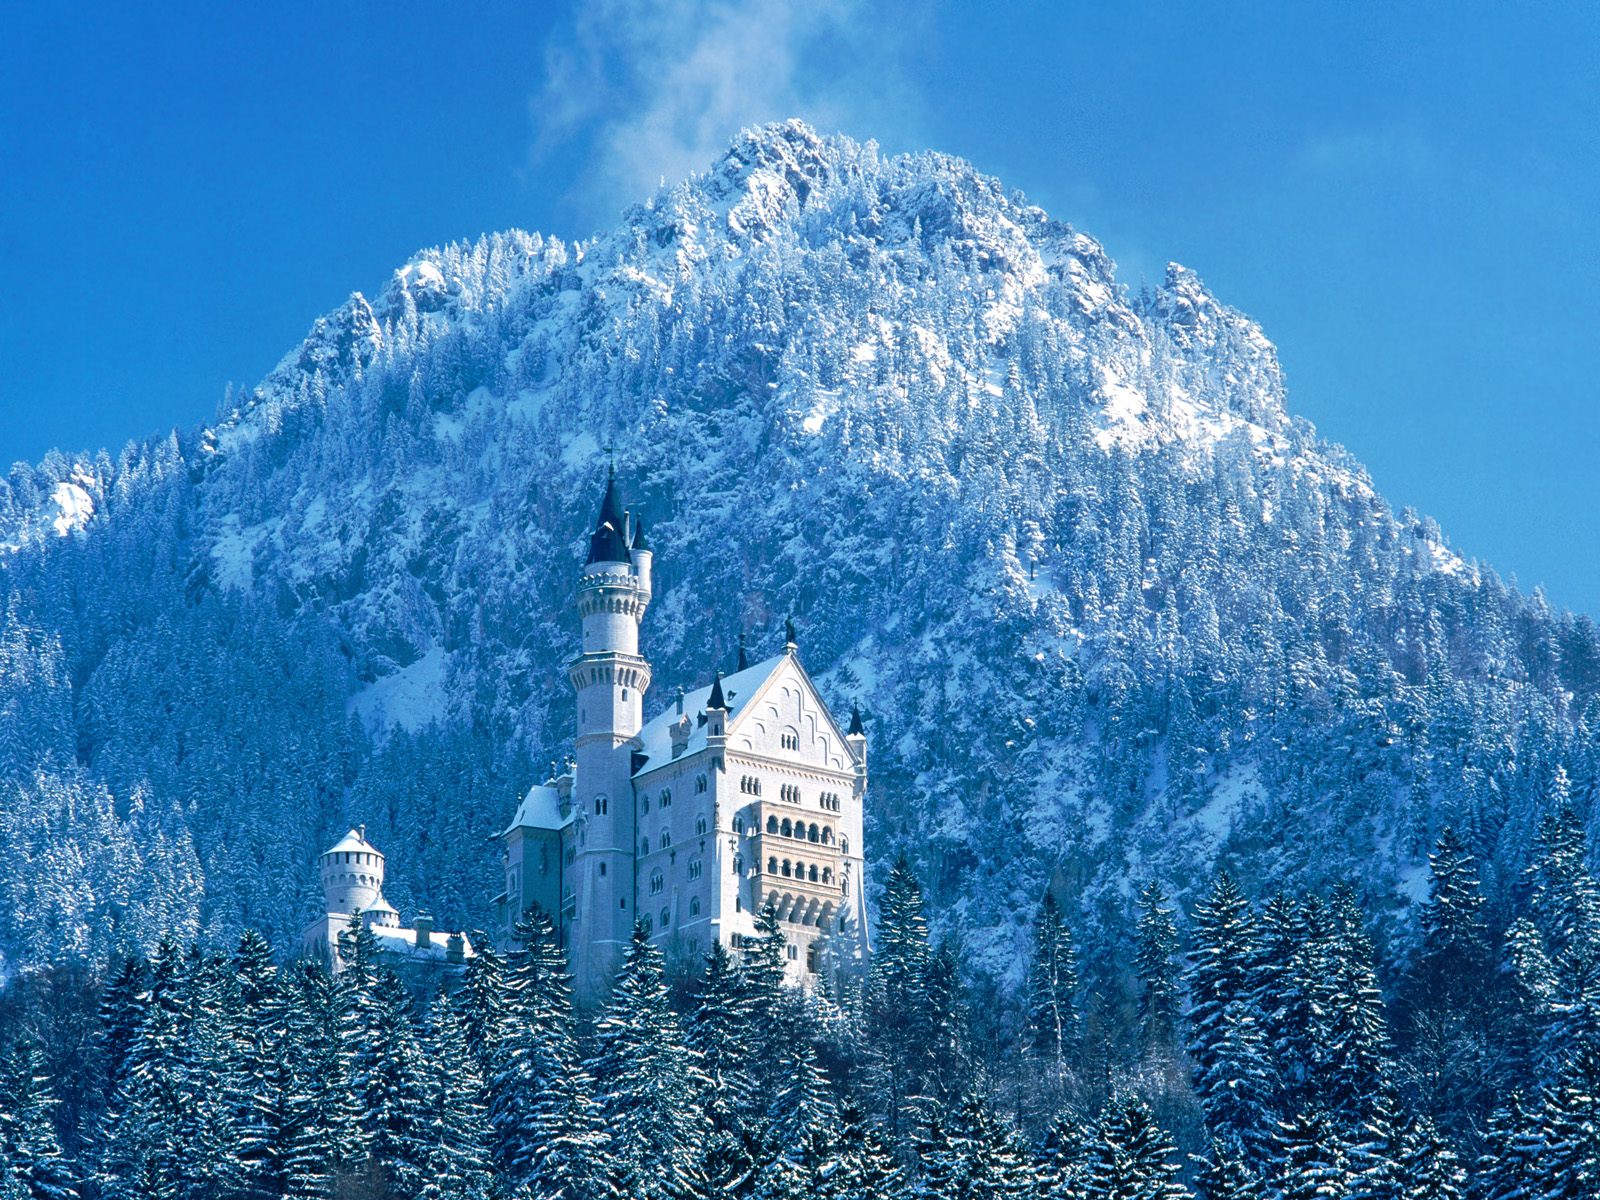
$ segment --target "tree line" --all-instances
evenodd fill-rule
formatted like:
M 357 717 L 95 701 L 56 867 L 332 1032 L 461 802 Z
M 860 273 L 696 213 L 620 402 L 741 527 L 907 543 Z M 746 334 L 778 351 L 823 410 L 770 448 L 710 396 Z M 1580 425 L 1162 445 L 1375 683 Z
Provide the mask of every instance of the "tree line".
M 0 1064 L 0 1200 L 254 1200 L 267 1197 L 460 1198 L 859 1200 L 1575 1200 L 1600 1194 L 1600 897 L 1578 817 L 1566 808 L 1544 821 L 1519 917 L 1495 929 L 1472 856 L 1449 829 L 1438 840 L 1415 954 L 1384 996 L 1362 910 L 1352 890 L 1254 902 L 1227 872 L 1183 915 L 1155 882 L 1142 889 L 1131 961 L 1138 997 L 1120 1019 L 1084 992 L 1064 910 L 1045 896 L 1011 1035 L 996 1040 L 970 1005 L 957 946 L 931 940 L 920 885 L 904 860 L 888 873 L 866 979 L 806 993 L 784 985 L 785 938 L 770 909 L 736 956 L 718 945 L 691 976 L 676 978 L 643 931 L 636 931 L 607 1006 L 578 1012 L 554 926 L 541 911 L 525 913 L 509 955 L 485 948 L 446 989 L 407 986 L 358 921 L 345 933 L 339 974 L 312 960 L 281 964 L 264 938 L 247 932 L 230 954 L 165 942 L 149 960 L 128 959 L 104 983 L 76 983 L 95 1002 L 92 1028 L 67 1070 L 50 1079 L 45 1041 L 61 999 L 12 981 L 0 1021 L 12 1044 Z

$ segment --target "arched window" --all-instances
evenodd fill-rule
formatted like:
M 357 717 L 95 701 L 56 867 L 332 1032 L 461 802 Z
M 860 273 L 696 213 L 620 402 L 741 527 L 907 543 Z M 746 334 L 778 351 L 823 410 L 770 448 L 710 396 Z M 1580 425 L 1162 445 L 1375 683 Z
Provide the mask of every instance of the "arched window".
M 691 897 L 689 905 L 689 912 L 691 916 L 698 916 L 701 911 L 701 902 L 699 897 Z
M 732 873 L 736 876 L 740 875 L 743 870 L 743 863 L 741 855 L 735 855 L 732 861 L 731 866 Z
M 608 810 L 608 801 L 605 796 L 601 795 L 594 798 L 594 811 L 596 815 L 605 815 Z
M 781 832 L 784 837 L 788 837 L 792 836 L 792 831 L 793 827 L 791 821 L 785 819 L 782 823 Z
M 848 837 L 841 836 L 840 845 L 841 853 L 848 855 L 850 852 L 850 847 Z
M 662 830 L 660 837 L 660 847 L 663 848 L 670 846 L 671 842 L 670 832 L 667 830 Z
M 809 866 L 808 877 L 809 881 L 814 882 L 818 882 L 818 870 L 817 865 L 813 864 Z
M 707 833 L 708 829 L 707 821 L 705 815 L 700 815 L 696 821 L 696 836 L 703 836 Z
M 790 750 L 798 750 L 799 746 L 799 736 L 797 731 L 791 727 L 783 730 L 780 736 L 780 742 L 783 749 Z
M 808 840 L 813 843 L 819 842 L 819 828 L 814 822 L 808 826 L 807 834 Z
M 701 878 L 703 871 L 703 861 L 697 858 L 690 862 L 688 868 L 688 879 L 693 880 Z
M 848 875 L 841 876 L 841 889 L 842 895 L 848 897 L 850 893 L 850 880 Z
M 790 961 L 796 961 L 798 958 L 798 949 L 794 944 L 790 944 L 786 947 L 787 951 L 787 956 Z
M 777 874 L 778 870 L 778 861 L 774 856 L 769 858 L 767 866 L 767 874 Z
M 769 815 L 766 827 L 766 832 L 774 834 L 779 833 L 779 824 L 776 817 Z
M 640 852 L 641 856 L 649 854 L 649 842 L 647 837 L 643 839 L 641 839 L 640 848 Z
M 832 845 L 834 841 L 832 829 L 824 827 L 821 833 L 821 843 L 824 845 Z
M 707 780 L 706 775 L 702 774 L 697 776 L 695 783 L 695 790 L 696 794 L 703 794 L 707 789 Z
M 641 813 L 647 813 L 650 811 L 650 801 L 647 794 L 641 797 Z
M 670 910 L 667 908 L 663 908 L 660 913 L 660 924 L 662 929 L 665 930 L 670 927 Z
M 833 873 L 831 869 L 832 868 L 824 867 L 822 871 L 822 882 L 825 884 L 831 884 Z
M 790 860 L 783 860 L 782 865 L 782 873 L 785 877 L 789 877 L 792 875 L 791 864 Z
M 640 923 L 644 932 L 648 937 L 652 932 L 652 923 L 650 918 L 647 914 L 640 919 Z
M 650 890 L 651 894 L 660 894 L 664 886 L 664 880 L 662 872 L 658 870 L 652 873 L 649 882 Z
M 672 802 L 672 794 L 670 789 L 664 789 L 661 794 L 660 799 L 660 806 L 663 808 L 670 807 Z

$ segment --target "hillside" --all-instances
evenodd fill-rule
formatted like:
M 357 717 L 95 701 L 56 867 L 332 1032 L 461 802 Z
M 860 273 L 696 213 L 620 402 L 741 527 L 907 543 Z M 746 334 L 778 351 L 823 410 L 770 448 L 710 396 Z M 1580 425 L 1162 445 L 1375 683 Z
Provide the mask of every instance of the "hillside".
M 566 749 L 579 540 L 609 446 L 657 551 L 657 598 L 643 630 L 661 698 L 729 663 L 740 631 L 764 651 L 793 613 L 806 662 L 835 703 L 862 702 L 874 763 L 868 846 L 881 862 L 904 848 L 917 859 L 940 929 L 961 935 L 978 970 L 1013 973 L 1040 893 L 1053 886 L 1090 948 L 1117 941 L 1136 884 L 1158 875 L 1181 894 L 1226 860 L 1255 892 L 1353 879 L 1390 934 L 1405 937 L 1427 847 L 1446 821 L 1467 830 L 1497 897 L 1517 884 L 1539 812 L 1565 794 L 1592 811 L 1600 640 L 1592 621 L 1555 611 L 1453 553 L 1434 523 L 1385 504 L 1358 463 L 1289 412 L 1275 350 L 1259 328 L 1175 264 L 1159 289 L 1130 292 L 1101 246 L 960 161 L 933 153 L 899 157 L 792 123 L 746 131 L 705 174 L 666 188 L 582 245 L 514 231 L 418 254 L 372 299 L 356 293 L 215 424 L 107 454 L 16 467 L 0 490 L 0 962 L 26 964 L 254 924 L 285 943 L 311 912 L 315 851 L 356 820 L 389 855 L 395 904 L 428 906 L 446 927 L 484 925 L 498 867 L 491 834 L 523 787 Z

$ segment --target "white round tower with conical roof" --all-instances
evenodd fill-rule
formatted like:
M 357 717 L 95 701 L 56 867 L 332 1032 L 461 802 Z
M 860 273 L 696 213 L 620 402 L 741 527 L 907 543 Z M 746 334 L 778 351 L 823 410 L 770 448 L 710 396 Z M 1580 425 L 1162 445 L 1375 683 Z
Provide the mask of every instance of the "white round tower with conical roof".
M 361 913 L 369 925 L 399 927 L 399 915 L 382 896 L 385 871 L 385 857 L 364 837 L 364 826 L 351 830 L 319 858 L 320 877 L 328 913 L 347 914 Z

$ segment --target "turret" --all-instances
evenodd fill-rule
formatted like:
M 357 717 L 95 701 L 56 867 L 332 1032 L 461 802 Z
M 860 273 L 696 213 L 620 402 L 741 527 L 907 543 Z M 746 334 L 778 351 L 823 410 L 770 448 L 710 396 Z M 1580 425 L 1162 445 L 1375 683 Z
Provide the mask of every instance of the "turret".
M 579 995 L 591 998 L 606 994 L 613 969 L 630 937 L 633 923 L 633 857 L 638 834 L 632 788 L 632 748 L 642 724 L 642 700 L 651 678 L 650 664 L 639 654 L 639 627 L 650 601 L 650 553 L 639 522 L 625 514 L 619 501 L 614 472 L 609 470 L 577 590 L 577 604 L 582 626 L 581 652 L 568 667 L 577 705 L 576 765 L 572 801 L 577 839 L 572 888 L 574 909 L 571 942 L 590 948 L 580 964 Z
M 351 830 L 337 843 L 319 857 L 319 870 L 327 912 L 340 915 L 362 914 L 369 925 L 399 927 L 398 913 L 383 899 L 382 890 L 385 873 L 385 857 L 365 838 L 363 826 Z
M 867 753 L 866 738 L 863 721 L 858 703 L 853 703 L 850 722 L 846 736 L 846 742 L 851 751 L 855 765 L 855 772 L 862 788 L 864 789 L 867 763 Z

